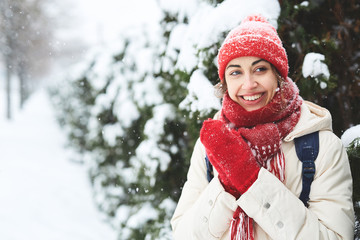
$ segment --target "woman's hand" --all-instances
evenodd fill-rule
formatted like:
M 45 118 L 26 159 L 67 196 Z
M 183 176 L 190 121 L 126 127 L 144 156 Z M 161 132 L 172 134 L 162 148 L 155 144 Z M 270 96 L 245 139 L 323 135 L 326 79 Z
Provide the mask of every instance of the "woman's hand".
M 200 132 L 200 139 L 206 149 L 210 161 L 219 174 L 219 178 L 226 190 L 237 198 L 249 188 L 257 178 L 260 168 L 256 161 L 254 156 L 250 148 L 239 133 L 235 130 L 229 129 L 227 125 L 221 121 L 217 120 L 205 120 L 203 126 Z

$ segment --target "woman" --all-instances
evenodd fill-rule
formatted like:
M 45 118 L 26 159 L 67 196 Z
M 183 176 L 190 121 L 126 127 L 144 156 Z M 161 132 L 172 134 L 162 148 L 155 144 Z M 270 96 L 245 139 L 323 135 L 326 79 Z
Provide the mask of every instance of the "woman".
M 327 110 L 309 102 L 303 101 L 296 86 L 288 76 L 288 62 L 286 53 L 275 29 L 261 16 L 254 15 L 244 19 L 240 25 L 229 33 L 218 53 L 218 71 L 221 82 L 220 87 L 224 92 L 222 109 L 214 118 L 205 121 L 200 132 L 200 138 L 195 145 L 187 180 L 183 188 L 182 194 L 171 222 L 175 239 L 187 240 L 196 239 L 307 239 L 353 239 L 354 217 L 352 199 L 352 180 L 347 155 L 340 141 L 331 131 L 331 116 Z M 319 153 L 315 162 L 316 170 L 309 197 L 308 207 L 298 198 L 302 189 L 302 165 L 295 152 L 294 139 L 319 130 Z M 206 155 L 214 168 L 214 177 L 209 183 L 207 178 Z

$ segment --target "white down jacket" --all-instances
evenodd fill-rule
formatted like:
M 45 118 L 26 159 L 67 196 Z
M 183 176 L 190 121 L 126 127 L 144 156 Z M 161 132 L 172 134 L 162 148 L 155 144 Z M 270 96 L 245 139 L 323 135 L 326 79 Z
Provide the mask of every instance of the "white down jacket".
M 237 200 L 230 194 L 226 192 L 219 181 L 215 171 L 215 176 L 209 183 L 206 176 L 205 150 L 199 139 L 195 145 L 187 177 L 178 205 L 171 221 L 175 240 L 197 240 L 230 239 L 230 224 L 233 213 L 239 205 L 255 222 L 254 229 L 255 239 L 278 239 L 284 240 L 299 239 L 306 240 L 329 239 L 343 239 L 352 240 L 354 232 L 354 216 L 352 198 L 352 179 L 347 154 L 340 140 L 332 133 L 331 118 L 330 114 L 327 110 L 309 102 L 304 102 L 301 107 L 301 117 L 294 129 L 283 141 L 282 148 L 285 155 L 285 173 L 286 179 L 284 183 L 265 169 L 261 167 L 258 178 L 250 188 Z M 295 153 L 294 138 L 310 133 L 315 131 L 319 131 L 320 144 L 319 149 L 319 154 L 315 162 L 316 172 L 311 187 L 309 205 L 307 209 L 298 198 L 302 189 L 302 164 Z

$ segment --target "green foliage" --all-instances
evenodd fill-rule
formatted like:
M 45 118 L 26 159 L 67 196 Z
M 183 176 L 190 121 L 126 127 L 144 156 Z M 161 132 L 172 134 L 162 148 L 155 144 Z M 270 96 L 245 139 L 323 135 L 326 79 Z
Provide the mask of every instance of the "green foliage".
M 292 1 L 284 0 L 281 5 L 282 11 L 278 20 L 279 24 L 278 32 L 288 53 L 290 69 L 289 76 L 296 82 L 300 89 L 300 93 L 305 99 L 313 101 L 329 109 L 332 114 L 334 123 L 334 131 L 338 136 L 353 123 L 360 122 L 360 114 L 353 107 L 356 103 L 360 102 L 359 84 L 355 84 L 360 81 L 359 63 L 360 35 L 360 22 L 358 19 L 360 12 L 360 6 L 354 0 L 348 0 L 344 2 L 340 2 L 335 0 L 329 1 L 310 1 L 308 6 L 304 5 L 302 1 Z M 319 53 L 325 55 L 325 62 L 330 71 L 330 79 L 303 78 L 302 73 L 303 61 L 306 54 L 312 52 Z M 321 88 L 320 84 L 321 80 L 327 84 L 327 88 Z
M 217 52 L 220 47 L 221 39 L 219 39 L 219 42 L 208 47 L 200 49 L 199 50 L 197 55 L 201 64 L 202 68 L 204 69 L 204 73 L 206 77 L 210 80 L 213 85 L 217 84 L 219 81 L 217 67 L 214 63 L 214 58 L 215 60 L 217 56 Z M 225 36 L 223 36 L 223 39 L 225 39 Z
M 356 138 L 352 141 L 347 149 L 347 152 L 350 159 L 354 159 L 358 160 L 359 159 L 360 161 L 360 137 L 358 138 Z
M 190 135 L 187 129 L 199 129 L 200 121 L 195 122 L 196 126 L 188 126 L 194 121 L 184 118 L 189 114 L 177 107 L 186 96 L 187 92 L 186 87 L 191 74 L 173 67 L 165 71 L 161 68 L 149 71 L 141 72 L 141 67 L 136 61 L 136 55 L 131 54 L 132 49 L 139 51 L 151 49 L 156 49 L 153 58 L 168 60 L 164 52 L 158 50 L 159 48 L 146 41 L 138 42 L 125 41 L 121 51 L 115 52 L 108 56 L 96 55 L 88 66 L 79 77 L 66 82 L 65 86 L 57 87 L 52 90 L 54 95 L 54 103 L 60 107 L 58 117 L 60 123 L 68 130 L 69 144 L 79 152 L 79 161 L 85 162 L 89 167 L 90 178 L 93 184 L 95 200 L 100 210 L 108 216 L 109 221 L 119 233 L 118 239 L 171 239 L 170 228 L 170 220 L 185 180 L 192 148 L 198 135 L 192 130 Z M 178 19 L 170 14 L 166 14 L 163 20 L 165 43 Z M 121 101 L 131 102 L 133 109 L 139 114 L 129 123 L 125 121 L 127 112 L 122 115 L 116 112 L 127 107 Z M 157 100 L 153 103 L 143 100 L 155 87 L 162 100 Z M 107 63 L 108 71 L 104 74 L 99 71 L 97 66 Z M 115 137 L 109 139 L 109 133 L 115 132 Z M 153 81 L 150 85 L 145 81 Z
M 353 191 L 354 189 L 354 201 L 359 203 L 360 199 L 360 177 L 358 173 L 360 172 L 360 137 L 356 138 L 356 140 L 355 138 L 347 148 L 347 151 L 352 171 L 354 186 Z M 360 216 L 360 212 L 359 205 L 356 209 L 356 212 L 359 217 Z
M 221 3 L 225 1 L 223 0 L 205 0 L 212 5 L 216 5 Z
M 359 239 L 360 237 L 360 227 L 359 223 L 360 213 L 360 174 L 359 176 L 360 168 L 360 137 L 358 137 L 353 140 L 347 148 L 347 151 L 349 159 L 352 172 L 353 182 L 353 192 L 354 208 L 357 220 L 355 232 L 355 239 Z
M 51 96 L 52 95 L 58 96 L 52 98 L 54 105 L 60 107 L 57 117 L 60 126 L 65 127 L 68 131 L 69 141 L 68 145 L 72 146 L 76 149 L 81 153 L 91 148 L 86 140 L 86 137 L 88 133 L 87 124 L 88 126 L 88 120 L 90 116 L 90 110 L 89 106 L 93 105 L 96 97 L 97 93 L 92 87 L 89 82 L 87 76 L 82 76 L 75 80 L 72 85 L 71 88 L 67 88 L 64 83 L 59 87 L 54 88 L 50 89 Z M 66 94 L 61 91 L 65 88 L 69 90 Z M 69 96 L 73 100 L 69 102 Z M 90 69 L 93 64 L 94 63 L 90 64 Z

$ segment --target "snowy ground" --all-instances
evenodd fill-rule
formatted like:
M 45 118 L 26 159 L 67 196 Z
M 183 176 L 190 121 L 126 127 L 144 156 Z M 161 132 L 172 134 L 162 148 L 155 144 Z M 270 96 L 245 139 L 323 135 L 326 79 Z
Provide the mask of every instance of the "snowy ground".
M 66 152 L 63 147 L 65 139 L 55 120 L 51 106 L 44 90 L 40 90 L 28 101 L 24 111 L 16 114 L 14 122 L 9 122 L 4 119 L 4 115 L 0 116 L 0 147 L 1 151 L 0 164 L 0 240 L 109 240 L 116 239 L 114 231 L 102 221 L 99 213 L 96 209 L 92 200 L 91 191 L 85 168 L 69 161 L 66 157 Z

